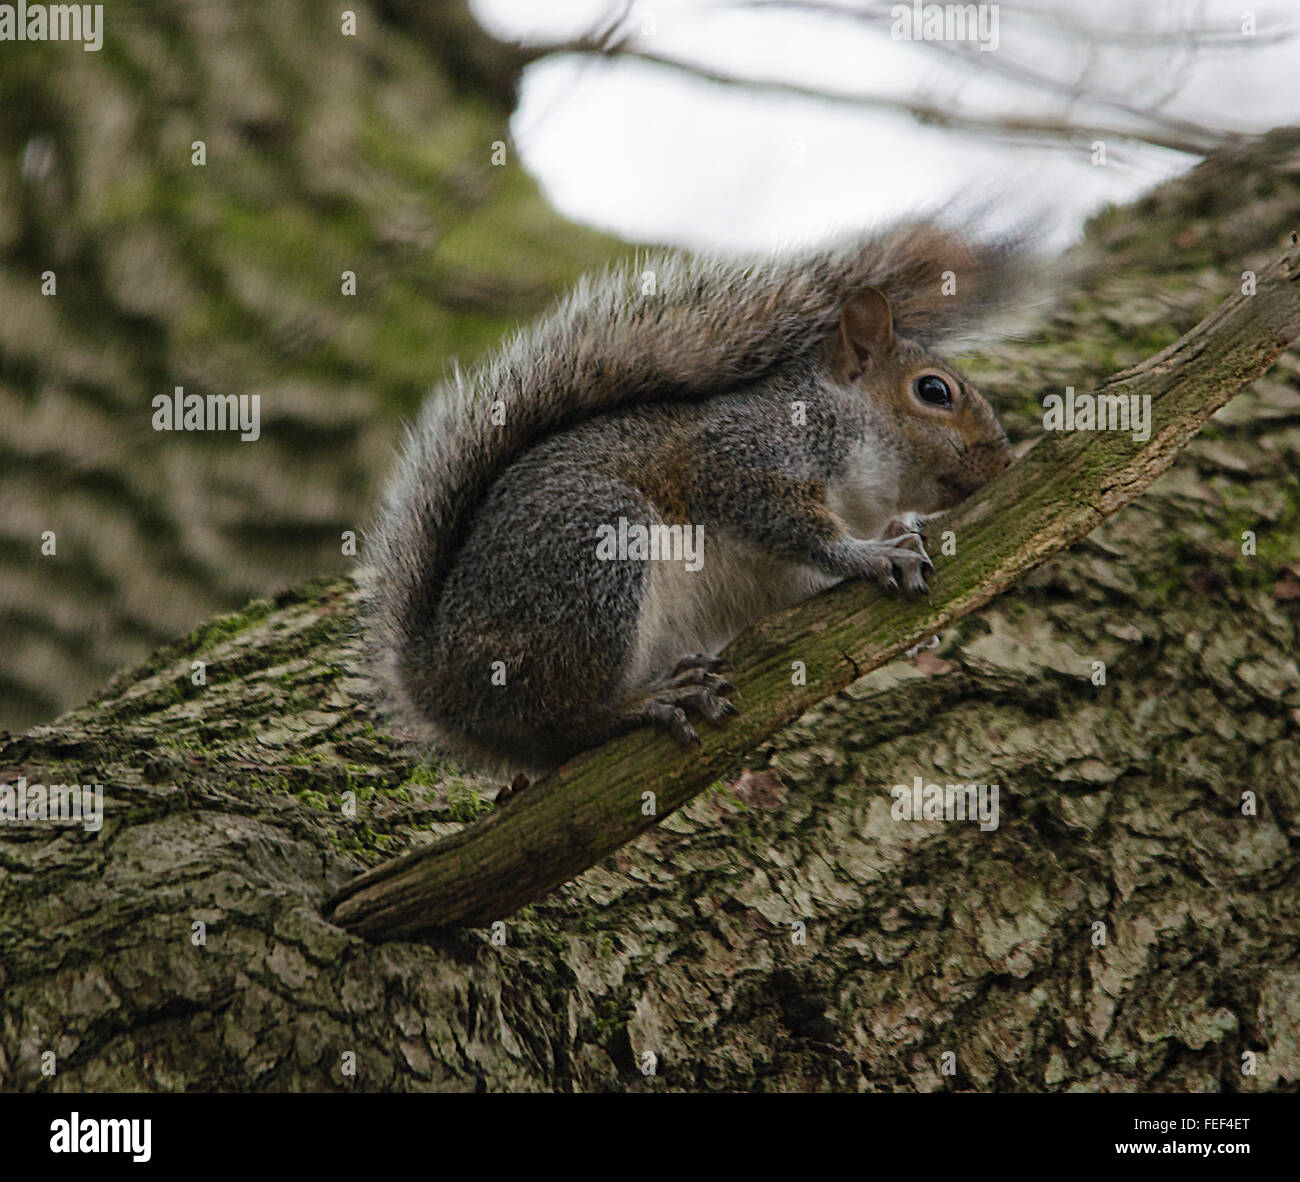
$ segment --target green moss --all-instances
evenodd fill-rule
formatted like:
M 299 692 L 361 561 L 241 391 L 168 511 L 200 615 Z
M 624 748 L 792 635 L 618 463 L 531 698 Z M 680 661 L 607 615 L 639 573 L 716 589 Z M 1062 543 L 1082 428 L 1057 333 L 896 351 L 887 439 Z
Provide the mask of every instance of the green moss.
M 493 803 L 484 799 L 470 784 L 458 778 L 454 778 L 447 781 L 444 786 L 444 793 L 450 815 L 454 820 L 469 823 L 489 814 L 493 811 Z
M 250 789 L 255 792 L 279 795 L 298 795 L 289 781 L 284 775 L 277 775 L 271 778 L 256 776 L 249 777 L 243 784 L 232 781 L 226 780 L 226 790 L 237 796 L 247 795 L 242 789 Z
M 220 644 L 248 630 L 267 618 L 274 606 L 266 600 L 253 600 L 241 611 L 207 621 L 180 642 L 180 647 L 197 655 L 210 650 Z
M 424 762 L 413 768 L 407 777 L 406 782 L 410 785 L 425 788 L 435 788 L 439 784 L 434 766 L 430 763 Z M 377 734 L 372 727 L 371 733 Z
M 618 997 L 612 994 L 593 999 L 593 1032 L 597 1042 L 606 1045 L 623 1030 L 626 1024 L 626 1016 L 622 1005 Z
M 376 831 L 368 822 L 363 821 L 354 826 L 341 828 L 331 837 L 335 848 L 344 855 L 353 855 L 360 854 L 369 855 L 390 853 L 399 840 L 395 835 Z

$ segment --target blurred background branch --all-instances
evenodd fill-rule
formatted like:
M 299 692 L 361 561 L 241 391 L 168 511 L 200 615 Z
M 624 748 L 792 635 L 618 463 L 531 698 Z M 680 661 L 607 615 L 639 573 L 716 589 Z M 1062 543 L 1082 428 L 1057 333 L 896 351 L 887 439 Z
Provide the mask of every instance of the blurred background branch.
M 851 91 L 823 84 L 730 72 L 710 64 L 707 46 L 691 60 L 651 49 L 654 38 L 638 28 L 638 7 L 630 0 L 621 0 L 587 35 L 532 47 L 531 60 L 564 53 L 641 61 L 716 83 L 767 93 L 902 113 L 925 123 L 995 139 L 1028 139 L 1039 145 L 1095 140 L 1132 141 L 1200 156 L 1253 134 L 1232 127 L 1221 111 L 1194 120 L 1169 114 L 1166 109 L 1187 88 L 1192 61 L 1206 52 L 1232 53 L 1247 70 L 1251 53 L 1295 42 L 1300 33 L 1300 18 L 1295 11 L 1264 15 L 1262 26 L 1243 36 L 1242 19 L 1178 23 L 1160 18 L 1177 12 L 1168 8 L 1155 15 L 1137 6 L 1118 14 L 1113 6 L 1084 9 L 1057 4 L 997 4 L 1001 30 L 1019 28 L 1019 46 L 1000 44 L 992 54 L 974 40 L 915 39 L 914 44 L 967 78 L 996 76 L 1013 85 L 1007 108 L 998 114 L 966 110 L 958 95 L 923 102 L 912 94 Z M 778 12 L 845 23 L 873 37 L 890 38 L 899 4 L 883 2 L 839 4 L 818 0 L 720 0 L 699 5 L 700 12 L 728 10 L 757 15 Z M 1111 66 L 1106 50 L 1119 49 L 1157 55 L 1159 90 L 1138 86 L 1127 63 Z M 1079 60 L 1073 71 L 1043 70 L 1028 53 L 1035 43 L 1068 43 Z M 1022 109 L 1028 104 L 1058 104 L 1060 115 L 1028 115 Z M 1074 119 L 1068 112 L 1081 107 L 1086 110 Z

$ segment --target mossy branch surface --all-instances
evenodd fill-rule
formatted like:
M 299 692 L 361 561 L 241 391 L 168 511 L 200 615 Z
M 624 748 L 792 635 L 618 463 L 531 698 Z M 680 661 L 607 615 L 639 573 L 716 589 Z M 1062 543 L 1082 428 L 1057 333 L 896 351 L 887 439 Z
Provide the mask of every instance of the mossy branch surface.
M 1235 294 L 1165 351 L 1107 380 L 1094 394 L 1151 397 L 1151 436 L 1142 443 L 1119 431 L 1051 433 L 977 496 L 931 525 L 929 535 L 951 530 L 957 552 L 946 558 L 931 544 L 937 566 L 928 600 L 905 602 L 860 585 L 843 585 L 749 629 L 729 647 L 742 714 L 706 732 L 700 750 L 682 751 L 665 735 L 645 729 L 581 756 L 505 804 L 495 814 L 437 843 L 405 854 L 358 877 L 326 903 L 325 917 L 349 931 L 375 938 L 408 938 L 446 927 L 479 925 L 503 918 L 584 871 L 683 805 L 734 767 L 739 759 L 816 704 L 997 596 L 1027 570 L 1075 542 L 1146 489 L 1212 415 L 1264 371 L 1300 333 L 1300 245 L 1295 244 L 1259 277 L 1255 295 Z M 806 684 L 794 684 L 796 662 L 806 671 Z

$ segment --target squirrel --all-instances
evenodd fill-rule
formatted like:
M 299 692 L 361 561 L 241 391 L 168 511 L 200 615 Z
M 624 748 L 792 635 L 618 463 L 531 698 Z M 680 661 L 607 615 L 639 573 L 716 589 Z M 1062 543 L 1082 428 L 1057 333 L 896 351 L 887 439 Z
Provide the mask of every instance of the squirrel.
M 902 225 L 803 255 L 731 262 L 667 252 L 586 278 L 548 314 L 467 374 L 455 367 L 408 428 L 368 544 L 363 576 L 372 674 L 396 719 L 417 737 L 486 773 L 537 775 L 614 736 L 647 723 L 667 728 L 682 743 L 700 742 L 692 716 L 718 723 L 737 711 L 719 652 L 747 624 L 845 579 L 863 579 L 912 594 L 928 593 L 921 518 L 956 505 L 1012 462 L 1012 448 L 987 399 L 931 348 L 976 327 L 1015 292 L 1013 246 L 970 242 L 932 222 Z M 632 536 L 664 538 L 663 554 L 629 544 Z M 676 540 L 699 539 L 695 561 Z

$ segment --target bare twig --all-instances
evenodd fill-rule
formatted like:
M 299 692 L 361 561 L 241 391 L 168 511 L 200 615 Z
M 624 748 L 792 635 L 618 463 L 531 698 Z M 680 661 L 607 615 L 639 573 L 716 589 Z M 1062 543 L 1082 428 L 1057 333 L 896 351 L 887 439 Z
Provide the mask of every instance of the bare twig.
M 553 53 L 597 54 L 604 57 L 637 60 L 717 84 L 858 108 L 879 110 L 907 115 L 925 123 L 994 139 L 1027 142 L 1064 148 L 1099 139 L 1115 142 L 1143 143 L 1200 156 L 1247 138 L 1234 133 L 1209 131 L 1192 125 L 1170 130 L 1157 127 L 1127 126 L 1057 118 L 1007 114 L 992 116 L 967 115 L 946 106 L 898 97 L 850 92 L 767 78 L 741 77 L 723 73 L 706 66 L 646 50 L 625 41 L 601 46 L 583 39 L 551 46 L 543 56 Z
M 962 64 L 974 77 L 991 73 L 1045 96 L 1110 115 L 1098 120 L 1062 113 L 1055 116 L 1023 115 L 1012 111 L 985 115 L 961 110 L 955 99 L 942 104 L 907 95 L 863 94 L 784 80 L 727 73 L 706 64 L 658 53 L 637 39 L 628 24 L 630 5 L 622 0 L 615 10 L 586 36 L 531 48 L 532 59 L 567 53 L 595 58 L 640 60 L 721 85 L 903 114 L 927 123 L 998 141 L 1024 142 L 1067 148 L 1095 140 L 1150 145 L 1200 156 L 1250 137 L 1248 133 L 1172 115 L 1162 109 L 1180 92 L 1184 82 L 1170 75 L 1168 53 L 1257 49 L 1294 40 L 1300 31 L 1293 22 L 1265 23 L 1252 37 L 1243 36 L 1238 28 L 1202 25 L 1146 31 L 1136 23 L 1123 29 L 1075 18 L 1061 9 L 1002 5 L 1004 20 L 1010 13 L 1037 24 L 1044 35 L 1086 47 L 1091 52 L 1084 70 L 1072 78 L 1060 77 L 1004 52 L 985 55 L 970 43 L 923 40 L 914 43 L 924 50 Z M 1161 52 L 1166 85 L 1160 97 L 1140 102 L 1124 89 L 1096 81 L 1099 51 L 1117 49 Z M 862 29 L 886 35 L 892 26 L 892 2 L 836 3 L 827 0 L 722 0 L 711 7 L 749 11 L 786 10 L 851 21 Z

